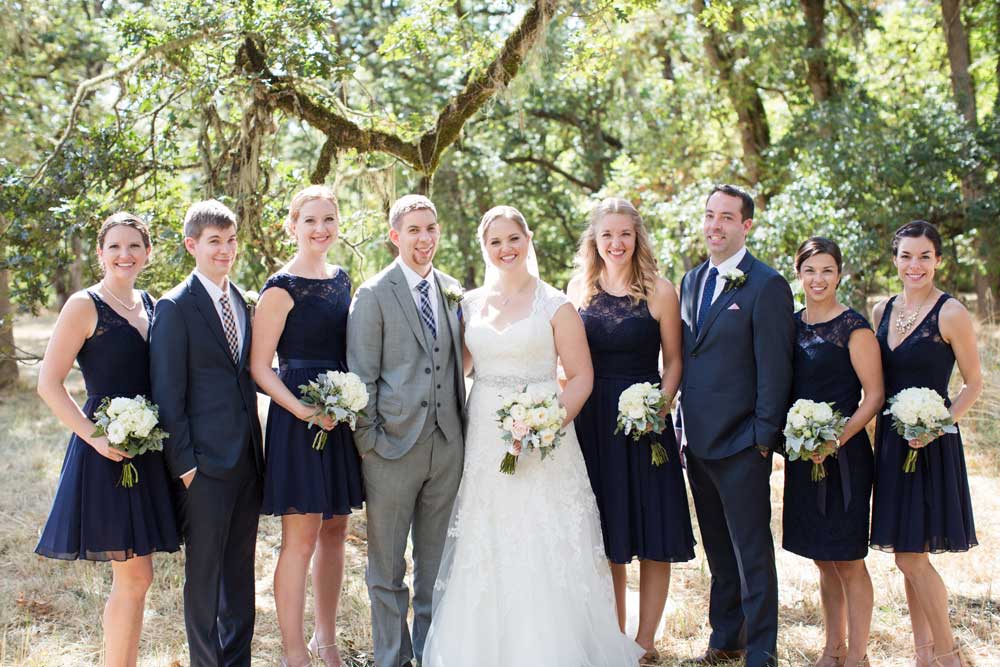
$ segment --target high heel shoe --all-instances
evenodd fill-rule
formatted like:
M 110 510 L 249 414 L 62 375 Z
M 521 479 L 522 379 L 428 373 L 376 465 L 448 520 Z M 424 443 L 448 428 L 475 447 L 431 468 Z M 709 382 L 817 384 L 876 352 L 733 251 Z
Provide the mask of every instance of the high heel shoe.
M 311 659 L 307 659 L 307 662 L 301 663 L 298 665 L 291 665 L 286 657 L 282 656 L 280 659 L 280 667 L 311 667 L 312 661 Z
M 659 665 L 660 655 L 658 651 L 654 648 L 649 650 L 640 658 L 639 663 L 640 667 L 651 667 L 655 665 Z
M 846 645 L 842 645 L 833 649 L 833 652 L 829 652 L 825 649 L 814 665 L 812 667 L 843 667 L 847 649 Z M 843 654 L 836 655 L 841 652 Z
M 332 643 L 320 645 L 315 634 L 308 643 L 307 647 L 311 654 L 323 662 L 326 667 L 343 667 L 343 663 L 340 657 L 336 642 Z M 323 651 L 332 651 L 334 655 L 331 657 L 323 657 Z
M 846 659 L 843 667 L 871 667 L 869 657 L 866 655 L 853 664 L 846 663 Z
M 953 649 L 945 654 L 934 656 L 931 662 L 931 667 L 945 667 L 945 664 L 939 659 L 954 656 L 957 658 L 959 667 L 970 667 L 970 663 L 966 660 L 960 644 L 956 639 L 953 643 Z
M 912 667 L 931 667 L 931 662 L 921 657 L 919 653 L 922 649 L 933 647 L 934 643 L 932 641 L 915 647 L 915 651 L 916 653 L 914 659 L 911 663 Z M 931 660 L 933 660 L 932 656 Z

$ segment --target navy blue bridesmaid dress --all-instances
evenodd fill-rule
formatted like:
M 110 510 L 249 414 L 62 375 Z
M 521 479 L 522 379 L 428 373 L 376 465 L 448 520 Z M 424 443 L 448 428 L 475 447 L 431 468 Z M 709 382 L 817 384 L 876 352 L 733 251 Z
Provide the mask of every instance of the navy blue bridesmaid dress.
M 337 515 L 349 515 L 353 508 L 361 508 L 365 499 L 360 462 L 349 426 L 339 423 L 329 434 L 324 449 L 316 450 L 311 447 L 318 427 L 311 427 L 272 400 L 268 413 L 265 441 L 265 477 L 262 513 L 268 515 L 320 513 L 324 520 Z M 311 279 L 284 273 L 275 274 L 265 283 L 262 293 L 273 286 L 284 289 L 294 301 L 277 346 L 280 379 L 297 398 L 301 395 L 298 387 L 329 370 L 346 372 L 346 325 L 351 296 L 351 281 L 345 270 L 338 268 L 336 275 L 328 279 Z
M 173 552 L 179 549 L 179 535 L 175 516 L 173 491 L 162 452 L 149 452 L 131 459 L 139 475 L 136 485 L 128 489 L 119 485 L 123 464 L 105 458 L 74 433 L 69 442 L 52 507 L 35 552 L 43 556 L 65 560 L 120 561 L 157 552 Z M 138 330 L 93 292 L 87 291 L 97 310 L 98 320 L 94 334 L 85 341 L 76 357 L 88 391 L 83 411 L 90 419 L 105 397 L 150 396 L 148 343 Z M 142 302 L 151 321 L 153 314 L 152 299 L 143 291 Z
M 976 536 L 961 434 L 945 434 L 919 451 L 915 473 L 903 473 L 903 464 L 910 449 L 907 443 L 893 428 L 891 417 L 879 414 L 876 432 L 876 459 L 871 542 L 871 547 L 882 551 L 915 553 L 963 552 L 978 544 Z M 926 316 L 894 350 L 888 346 L 889 316 L 896 297 L 892 297 L 885 307 L 877 333 L 881 349 L 887 399 L 909 387 L 926 387 L 937 391 L 947 402 L 949 381 L 955 364 L 953 349 L 942 338 L 939 327 L 940 309 L 950 296 L 943 293 Z
M 679 453 L 669 416 L 664 433 L 647 435 L 637 442 L 622 433 L 615 434 L 620 394 L 631 385 L 640 382 L 660 383 L 658 360 L 661 342 L 659 324 L 650 314 L 644 300 L 635 305 L 629 296 L 619 297 L 598 291 L 587 306 L 579 310 L 585 326 L 595 373 L 593 392 L 575 420 L 575 427 L 599 509 L 607 558 L 613 563 L 626 564 L 634 558 L 665 562 L 683 562 L 694 558 L 694 539 Z M 665 447 L 669 460 L 659 467 L 651 463 L 651 443 L 654 436 Z
M 842 443 L 836 457 L 827 457 L 824 462 L 826 478 L 816 483 L 811 478 L 812 464 L 811 460 L 787 461 L 785 467 L 783 517 L 783 549 L 807 558 L 825 561 L 845 561 L 862 559 L 867 555 L 870 503 L 874 472 L 874 456 L 867 432 L 863 429 L 847 441 Z M 797 337 L 794 358 L 793 401 L 801 399 L 832 403 L 835 409 L 848 418 L 854 413 L 861 401 L 862 385 L 852 365 L 848 345 L 852 333 L 859 329 L 871 329 L 868 321 L 852 308 L 828 321 L 812 325 L 802 322 L 802 311 L 796 314 Z

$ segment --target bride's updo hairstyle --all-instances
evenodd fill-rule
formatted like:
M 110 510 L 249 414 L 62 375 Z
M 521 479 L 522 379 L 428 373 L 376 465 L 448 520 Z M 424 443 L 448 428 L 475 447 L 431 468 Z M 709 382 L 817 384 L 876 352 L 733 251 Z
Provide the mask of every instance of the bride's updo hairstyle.
M 499 205 L 488 210 L 482 217 L 479 225 L 477 234 L 481 243 L 485 245 L 486 235 L 489 225 L 498 219 L 503 219 L 511 221 L 518 225 L 522 230 L 526 236 L 530 237 L 531 233 L 525 218 L 517 209 L 511 206 L 503 205 Z
M 599 290 L 599 280 L 605 268 L 605 263 L 598 251 L 596 239 L 596 228 L 605 216 L 615 214 L 624 215 L 632 221 L 635 237 L 635 245 L 631 263 L 631 275 L 629 279 L 629 294 L 634 304 L 650 298 L 654 293 L 658 274 L 656 260 L 653 254 L 648 232 L 638 211 L 628 200 L 618 197 L 610 197 L 601 201 L 592 209 L 588 226 L 582 234 L 574 263 L 577 268 L 577 274 L 583 277 L 582 307 L 586 307 Z
M 331 189 L 326 186 L 320 185 L 312 185 L 305 188 L 294 195 L 289 205 L 289 209 L 288 214 L 284 222 L 284 229 L 288 234 L 292 234 L 292 224 L 298 221 L 299 214 L 304 205 L 311 201 L 318 200 L 325 200 L 330 202 L 333 206 L 336 212 L 338 223 L 340 219 L 339 204 L 337 198 Z

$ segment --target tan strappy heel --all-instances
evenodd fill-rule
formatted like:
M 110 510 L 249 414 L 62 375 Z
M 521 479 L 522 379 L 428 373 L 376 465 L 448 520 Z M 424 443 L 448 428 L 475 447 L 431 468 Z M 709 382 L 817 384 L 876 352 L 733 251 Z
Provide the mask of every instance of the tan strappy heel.
M 922 649 L 933 647 L 934 643 L 932 641 L 915 647 L 916 654 L 912 662 L 912 667 L 931 667 L 931 662 L 927 661 L 920 657 L 919 652 Z
M 321 661 L 328 667 L 343 667 L 343 663 L 340 657 L 336 642 L 332 643 L 320 645 L 316 636 L 314 634 L 307 646 L 311 654 Z M 334 654 L 332 662 L 322 655 L 323 650 L 333 650 Z
M 959 666 L 962 667 L 970 667 L 969 663 L 965 658 L 961 645 L 957 640 L 953 640 L 953 649 L 946 653 L 938 656 L 934 656 L 931 663 L 931 667 L 945 667 L 944 663 L 939 659 L 951 656 L 957 657 Z
M 847 646 L 842 644 L 832 650 L 838 652 L 844 652 L 841 656 L 824 650 L 812 667 L 844 667 L 844 662 L 846 658 Z

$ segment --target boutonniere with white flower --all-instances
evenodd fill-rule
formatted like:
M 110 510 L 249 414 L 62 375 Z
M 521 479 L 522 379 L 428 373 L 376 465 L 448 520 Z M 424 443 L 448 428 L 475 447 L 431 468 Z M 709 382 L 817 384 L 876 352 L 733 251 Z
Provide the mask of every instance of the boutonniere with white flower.
M 256 307 L 260 297 L 260 295 L 257 291 L 253 290 L 248 290 L 243 293 L 243 297 L 251 313 L 253 313 Z
M 746 282 L 747 278 L 746 274 L 738 268 L 734 268 L 728 270 L 721 275 L 725 281 L 723 292 L 739 288 Z
M 464 297 L 464 292 L 461 287 L 452 285 L 445 288 L 443 291 L 449 305 L 456 308 L 461 302 Z

